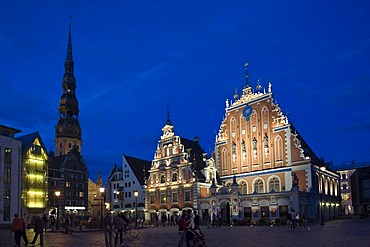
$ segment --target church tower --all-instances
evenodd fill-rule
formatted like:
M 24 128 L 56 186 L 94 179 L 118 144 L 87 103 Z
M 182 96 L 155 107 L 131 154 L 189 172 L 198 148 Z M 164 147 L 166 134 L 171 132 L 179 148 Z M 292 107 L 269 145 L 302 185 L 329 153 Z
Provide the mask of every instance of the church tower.
M 58 108 L 59 114 L 59 120 L 55 130 L 56 132 L 55 140 L 56 150 L 56 156 L 64 155 L 68 153 L 75 145 L 80 153 L 82 149 L 82 138 L 81 140 L 82 133 L 78 118 L 79 110 L 78 105 L 78 101 L 75 94 L 76 86 L 76 80 L 74 74 L 74 63 L 72 53 L 71 28 L 71 23 L 69 23 L 69 31 L 67 49 L 66 58 L 64 63 L 65 71 L 63 76 L 62 87 L 62 95 L 60 99 Z

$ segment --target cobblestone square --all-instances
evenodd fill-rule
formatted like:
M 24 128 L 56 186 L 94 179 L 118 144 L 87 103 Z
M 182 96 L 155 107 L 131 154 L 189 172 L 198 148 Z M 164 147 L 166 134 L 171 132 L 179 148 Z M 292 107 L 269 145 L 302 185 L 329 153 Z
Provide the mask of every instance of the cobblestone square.
M 304 231 L 303 227 L 299 226 L 294 230 L 288 230 L 286 226 L 256 226 L 252 227 L 248 226 L 223 226 L 219 228 L 210 228 L 203 226 L 202 230 L 206 237 L 206 242 L 209 247 L 257 246 L 316 246 L 370 246 L 370 218 L 363 219 L 343 219 L 327 222 L 325 226 L 321 226 L 318 224 L 310 225 L 311 231 Z M 104 233 L 97 229 L 95 230 L 85 230 L 82 232 L 76 231 L 70 235 L 63 234 L 62 232 L 49 232 L 44 235 L 44 247 L 72 247 L 76 246 L 81 247 L 89 246 L 98 247 L 104 247 Z M 134 241 L 125 240 L 125 246 L 154 247 L 176 247 L 179 239 L 176 226 L 170 227 L 148 227 L 140 230 L 140 238 Z M 9 238 L 9 229 L 0 229 L 0 247 L 7 247 L 14 246 L 14 237 Z M 28 229 L 27 234 L 30 242 L 33 236 L 33 231 Z

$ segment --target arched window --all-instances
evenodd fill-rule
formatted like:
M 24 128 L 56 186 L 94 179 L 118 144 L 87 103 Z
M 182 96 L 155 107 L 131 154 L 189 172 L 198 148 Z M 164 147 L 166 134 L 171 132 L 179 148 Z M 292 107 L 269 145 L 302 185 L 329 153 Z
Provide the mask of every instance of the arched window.
M 254 191 L 258 193 L 264 193 L 264 187 L 263 180 L 261 179 L 257 179 L 256 181 L 255 179 L 254 186 Z
M 270 179 L 269 182 L 269 191 L 271 192 L 273 190 L 276 192 L 280 192 L 280 182 L 278 178 L 276 177 L 274 177 Z
M 225 147 L 222 151 L 222 166 L 221 166 L 223 170 L 226 170 L 227 168 L 227 151 Z
M 239 184 L 240 194 L 247 194 L 248 192 L 247 187 L 247 183 L 245 181 L 241 181 Z
M 282 138 L 279 136 L 277 136 L 275 140 L 274 148 L 275 154 L 275 160 L 278 161 L 282 161 L 283 159 L 283 145 Z
M 166 177 L 163 173 L 160 178 L 160 182 L 162 183 L 166 183 L 165 182 Z

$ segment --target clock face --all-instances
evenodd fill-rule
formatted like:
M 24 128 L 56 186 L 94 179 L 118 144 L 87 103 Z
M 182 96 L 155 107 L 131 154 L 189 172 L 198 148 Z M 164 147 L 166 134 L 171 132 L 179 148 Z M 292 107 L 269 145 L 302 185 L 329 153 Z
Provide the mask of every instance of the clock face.
M 244 117 L 245 117 L 248 122 L 249 120 L 249 119 L 252 113 L 252 107 L 248 105 L 249 106 L 247 106 L 243 109 L 243 113 L 242 111 Z

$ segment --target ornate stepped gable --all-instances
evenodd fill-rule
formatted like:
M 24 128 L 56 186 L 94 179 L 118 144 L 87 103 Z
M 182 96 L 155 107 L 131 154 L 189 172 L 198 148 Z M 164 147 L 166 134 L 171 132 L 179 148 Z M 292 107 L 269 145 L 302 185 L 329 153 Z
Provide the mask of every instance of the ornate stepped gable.
M 240 98 L 236 90 L 234 96 L 234 102 L 226 99 L 225 111 L 225 115 L 216 138 L 216 156 L 219 172 L 221 176 L 236 174 L 299 164 L 307 162 L 311 159 L 315 159 L 318 164 L 318 159 L 297 132 L 279 106 L 273 99 L 272 84 L 268 82 L 268 88 L 263 90 L 259 80 L 255 92 L 249 84 L 248 77 L 248 71 L 246 65 L 246 84 L 243 89 Z
M 198 137 L 193 141 L 175 135 L 174 131 L 174 127 L 168 118 L 165 126 L 162 129 L 163 133 L 159 140 L 153 161 L 149 173 L 150 174 L 147 183 L 147 191 L 149 197 L 147 203 L 149 209 L 170 208 L 176 204 L 179 208 L 188 206 L 193 207 L 194 199 L 192 195 L 194 194 L 194 183 L 201 181 L 206 181 L 206 177 L 201 171 L 207 166 L 206 161 L 206 156 L 199 144 Z M 150 197 L 155 195 L 157 199 L 154 202 Z M 180 197 L 188 192 L 189 197 Z M 171 198 L 172 202 L 168 202 L 167 198 Z M 174 196 L 179 197 L 174 200 Z

